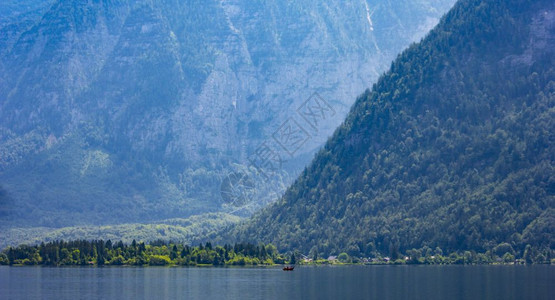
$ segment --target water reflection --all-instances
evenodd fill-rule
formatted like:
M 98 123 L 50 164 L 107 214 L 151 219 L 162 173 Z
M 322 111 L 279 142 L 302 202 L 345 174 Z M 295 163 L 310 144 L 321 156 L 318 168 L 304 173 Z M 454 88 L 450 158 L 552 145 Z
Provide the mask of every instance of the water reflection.
M 284 272 L 277 268 L 136 268 L 129 267 L 79 268 L 0 267 L 0 299 L 206 299 L 403 299 L 551 299 L 555 293 L 555 267 L 549 266 L 369 266 L 329 267 L 298 267 L 292 272 Z

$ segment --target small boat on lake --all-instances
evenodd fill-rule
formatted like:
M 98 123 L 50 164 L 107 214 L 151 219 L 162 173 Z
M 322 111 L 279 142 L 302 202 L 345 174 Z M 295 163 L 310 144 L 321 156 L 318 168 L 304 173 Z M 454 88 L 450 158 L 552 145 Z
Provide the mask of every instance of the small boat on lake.
M 283 269 L 283 271 L 292 271 L 294 270 L 294 266 L 285 266 Z

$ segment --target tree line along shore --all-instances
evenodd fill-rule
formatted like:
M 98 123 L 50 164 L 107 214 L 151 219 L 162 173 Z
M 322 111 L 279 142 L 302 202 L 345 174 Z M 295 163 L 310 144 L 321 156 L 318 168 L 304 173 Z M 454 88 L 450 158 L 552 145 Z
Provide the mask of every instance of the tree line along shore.
M 274 245 L 268 244 L 237 243 L 233 245 L 214 246 L 209 242 L 195 246 L 191 246 L 178 243 L 159 241 L 148 243 L 134 241 L 128 245 L 120 241 L 116 242 L 100 240 L 89 241 L 83 240 L 75 241 L 56 241 L 34 245 L 21 245 L 17 247 L 9 247 L 0 252 L 0 265 L 84 266 L 88 265 L 99 266 L 107 265 L 116 266 L 122 265 L 135 266 L 168 266 L 172 265 L 181 266 L 268 266 L 286 264 L 320 265 L 325 264 L 555 264 L 555 258 L 551 257 L 551 251 L 540 251 L 530 246 L 526 247 L 524 253 L 515 253 L 509 244 L 502 244 L 484 253 L 477 253 L 473 251 L 456 252 L 444 254 L 440 248 L 433 249 L 426 247 L 419 249 L 406 250 L 404 254 L 394 249 L 387 255 L 378 254 L 373 257 L 355 257 L 343 252 L 337 255 L 322 257 L 317 253 L 307 256 L 295 251 L 280 253 Z

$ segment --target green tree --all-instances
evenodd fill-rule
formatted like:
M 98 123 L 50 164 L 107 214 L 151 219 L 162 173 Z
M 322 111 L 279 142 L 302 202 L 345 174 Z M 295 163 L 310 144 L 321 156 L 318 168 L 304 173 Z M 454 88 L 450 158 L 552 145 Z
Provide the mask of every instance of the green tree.
M 10 263 L 8 257 L 5 253 L 0 253 L 0 265 L 9 265 Z
M 124 264 L 124 260 L 123 256 L 119 255 L 114 257 L 110 260 L 110 265 L 122 265 Z
M 533 261 L 533 252 L 532 248 L 530 244 L 527 244 L 524 251 L 523 258 L 527 264 L 531 264 Z
M 515 260 L 515 256 L 508 252 L 503 255 L 503 261 L 506 263 L 514 262 Z
M 171 264 L 171 261 L 169 257 L 168 256 L 160 255 L 152 255 L 149 259 L 149 265 L 156 266 L 162 266 Z
M 349 255 L 347 253 L 343 252 L 339 254 L 338 257 L 337 257 L 340 262 L 345 263 L 349 262 Z

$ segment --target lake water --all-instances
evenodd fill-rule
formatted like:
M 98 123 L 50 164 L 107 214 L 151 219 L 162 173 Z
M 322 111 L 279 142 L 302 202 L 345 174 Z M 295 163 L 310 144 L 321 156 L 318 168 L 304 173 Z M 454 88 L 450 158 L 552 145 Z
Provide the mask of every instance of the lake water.
M 101 268 L 87 267 L 52 268 L 48 267 L 0 267 L 0 299 L 505 299 L 555 299 L 555 266 L 348 266 L 298 267 L 292 272 L 285 272 L 278 268 L 161 268 L 105 267 Z

